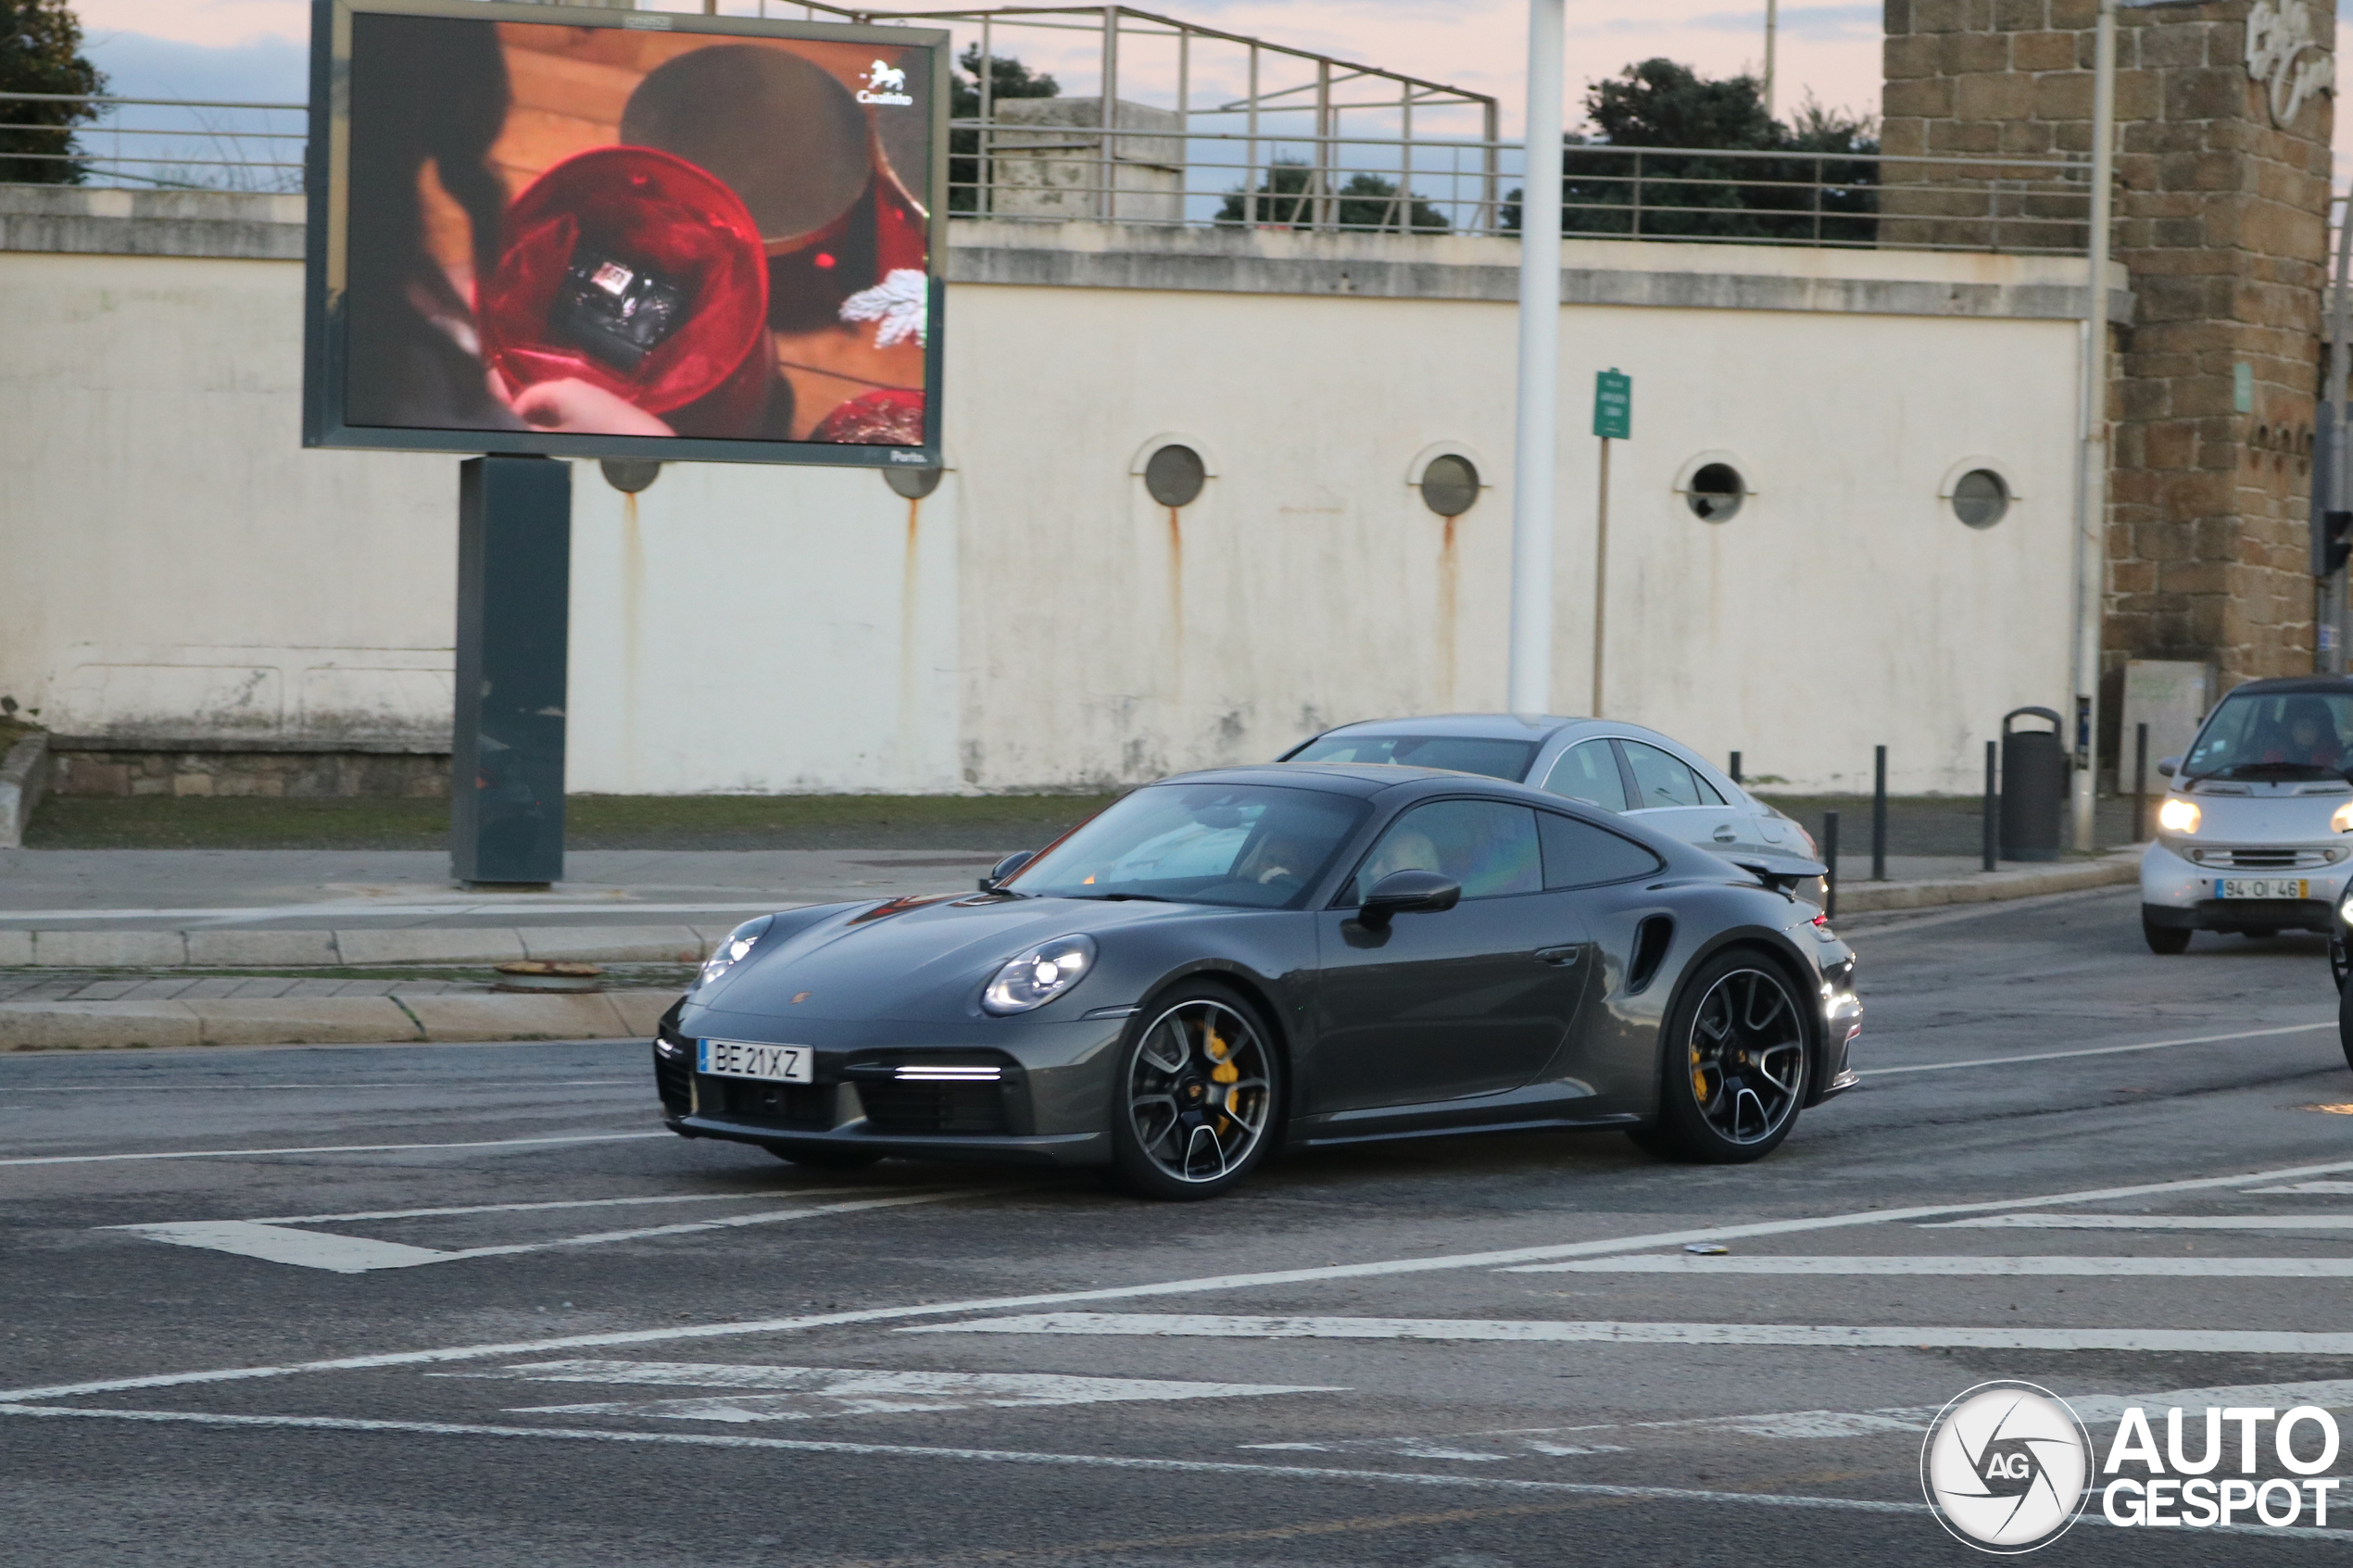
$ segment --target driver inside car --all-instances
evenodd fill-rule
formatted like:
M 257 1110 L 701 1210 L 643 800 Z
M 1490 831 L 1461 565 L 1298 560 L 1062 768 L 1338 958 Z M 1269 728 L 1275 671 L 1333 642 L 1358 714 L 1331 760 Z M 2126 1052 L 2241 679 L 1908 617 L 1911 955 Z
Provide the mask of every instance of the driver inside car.
M 2343 767 L 2343 746 L 2326 705 L 2311 698 L 2293 700 L 2286 705 L 2280 729 L 2275 731 L 2264 751 L 2263 761 L 2311 765 L 2336 771 Z
M 1359 900 L 1385 877 L 1399 871 L 1441 872 L 1440 851 L 1429 835 L 1417 830 L 1409 828 L 1392 834 L 1380 844 L 1359 874 L 1355 890 Z

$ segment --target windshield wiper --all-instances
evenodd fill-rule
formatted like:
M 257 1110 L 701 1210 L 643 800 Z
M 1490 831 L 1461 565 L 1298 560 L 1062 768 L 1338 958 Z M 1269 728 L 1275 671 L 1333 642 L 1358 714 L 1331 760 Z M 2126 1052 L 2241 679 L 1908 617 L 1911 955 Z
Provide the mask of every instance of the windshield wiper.
M 1063 897 L 1089 901 L 1147 901 L 1171 903 L 1181 902 L 1161 896 L 1138 893 L 1112 892 L 1090 895 L 1081 894 L 1070 894 Z

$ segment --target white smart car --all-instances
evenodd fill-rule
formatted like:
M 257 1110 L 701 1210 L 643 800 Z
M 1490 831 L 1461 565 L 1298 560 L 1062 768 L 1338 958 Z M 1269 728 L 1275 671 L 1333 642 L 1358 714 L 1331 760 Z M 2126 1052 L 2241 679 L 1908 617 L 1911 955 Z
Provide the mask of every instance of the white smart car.
M 2141 866 L 2143 929 L 2152 951 L 2179 955 L 2197 929 L 2266 937 L 2286 928 L 2333 935 L 2332 922 L 2353 865 L 2353 678 L 2297 677 L 2251 681 L 2235 688 L 2205 720 L 2186 757 L 2160 759 L 2158 769 L 2173 781 L 2158 812 L 2158 832 Z

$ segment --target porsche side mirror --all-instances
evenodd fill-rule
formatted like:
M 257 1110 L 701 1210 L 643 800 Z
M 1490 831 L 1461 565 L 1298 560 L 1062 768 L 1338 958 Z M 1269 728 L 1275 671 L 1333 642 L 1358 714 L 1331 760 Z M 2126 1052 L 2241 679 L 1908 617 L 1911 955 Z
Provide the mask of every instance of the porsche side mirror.
M 978 880 L 977 887 L 980 892 L 994 891 L 1001 884 L 1035 858 L 1038 852 L 1026 850 L 1013 853 L 1000 859 L 987 875 Z
M 2156 767 L 2157 771 L 2161 776 L 2171 777 L 2176 773 L 2183 759 L 2176 756 L 2158 759 Z
M 1384 929 L 1398 912 L 1438 912 L 1454 908 L 1461 897 L 1460 884 L 1441 874 L 1426 871 L 1402 870 L 1384 876 L 1365 896 L 1357 914 L 1359 923 L 1370 929 Z

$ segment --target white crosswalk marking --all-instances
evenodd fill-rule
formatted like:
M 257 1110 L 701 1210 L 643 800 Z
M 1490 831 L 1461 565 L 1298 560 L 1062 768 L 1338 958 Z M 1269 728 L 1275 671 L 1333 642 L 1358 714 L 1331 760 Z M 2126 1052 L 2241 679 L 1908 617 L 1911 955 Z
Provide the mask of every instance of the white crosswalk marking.
M 228 1221 L 151 1223 L 102 1227 L 171 1244 L 213 1249 L 279 1263 L 350 1273 L 667 1236 L 705 1231 L 784 1223 L 821 1216 L 940 1201 L 971 1195 L 969 1190 L 910 1192 L 670 1224 L 588 1234 L 535 1242 L 448 1249 L 437 1249 L 343 1235 L 289 1228 L 290 1222 Z M 470 1213 L 487 1210 L 466 1209 L 448 1210 L 410 1210 L 349 1218 L 400 1218 L 437 1212 Z
M 1493 1342 L 1609 1342 L 1628 1344 L 1751 1345 L 1832 1348 L 1948 1348 L 2317 1355 L 2353 1355 L 2353 1334 L 2232 1330 L 2005 1328 L 1595 1322 L 1064 1312 L 900 1328 L 901 1334 L 971 1333 L 1168 1336 L 1232 1338 L 1331 1338 Z
M 1530 1455 L 1572 1457 L 1629 1451 L 1631 1443 L 1729 1435 L 1777 1440 L 1815 1440 L 1925 1431 L 1941 1406 L 1891 1407 L 1865 1412 L 1807 1411 L 1405 1436 L 1243 1444 L 1245 1450 L 1315 1452 L 1371 1452 L 1468 1462 L 1497 1462 Z M 2088 1425 L 2097 1427 L 2118 1421 L 2128 1407 L 2155 1412 L 2160 1425 L 2167 1408 L 2249 1407 L 2281 1410 L 2308 1405 L 2334 1410 L 2353 1405 L 2353 1379 L 2195 1388 L 2131 1395 L 2067 1394 L 2067 1402 Z
M 738 1423 L 843 1416 L 1149 1400 L 1181 1400 L 1347 1391 L 1332 1386 L 1262 1385 L 1026 1374 L 900 1371 L 748 1364 L 572 1361 L 519 1365 L 492 1371 L 428 1375 L 628 1385 L 682 1386 L 786 1391 L 649 1400 L 510 1407 L 509 1413 L 606 1415 Z
M 2033 1256 L 1764 1255 L 1745 1256 L 1695 1256 L 1674 1254 L 1632 1256 L 1522 1266 L 1498 1272 L 1538 1273 L 1660 1273 L 1680 1275 L 1738 1274 L 2290 1278 L 2353 1278 L 2353 1259 L 2303 1258 Z
M 2008 1213 L 1943 1222 L 1919 1228 L 2014 1228 L 2097 1230 L 2200 1230 L 2223 1231 L 2284 1230 L 2353 1230 L 2353 1212 L 2246 1215 L 2123 1215 L 2053 1213 Z

